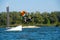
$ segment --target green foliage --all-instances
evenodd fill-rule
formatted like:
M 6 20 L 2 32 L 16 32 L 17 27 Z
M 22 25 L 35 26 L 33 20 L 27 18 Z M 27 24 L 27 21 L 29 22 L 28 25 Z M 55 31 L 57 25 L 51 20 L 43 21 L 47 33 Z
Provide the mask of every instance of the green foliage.
M 16 26 L 14 25 L 21 25 L 19 24 L 26 25 L 42 25 L 40 24 L 45 25 L 45 24 L 48 25 L 54 24 L 52 25 L 56 24 L 54 25 L 59 24 L 60 26 L 60 12 L 53 12 L 49 13 L 45 12 L 41 13 L 39 11 L 28 13 L 28 18 L 32 17 L 32 21 L 27 23 L 24 23 L 23 19 L 20 12 L 18 12 L 12 11 L 14 12 L 9 12 L 10 22 L 10 27 L 12 25 Z M 0 15 L 0 26 L 4 26 L 5 25 L 6 27 L 7 21 L 7 13 L 5 12 L 1 12 Z

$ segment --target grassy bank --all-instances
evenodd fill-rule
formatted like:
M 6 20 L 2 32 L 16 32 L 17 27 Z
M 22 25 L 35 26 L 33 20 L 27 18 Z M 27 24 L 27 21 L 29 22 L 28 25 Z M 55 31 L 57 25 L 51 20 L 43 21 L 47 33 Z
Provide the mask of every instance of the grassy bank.
M 28 26 L 33 26 L 44 27 L 44 26 L 49 27 L 53 26 L 57 27 L 55 26 L 60 26 L 60 22 L 59 24 L 16 24 L 8 26 L 10 27 L 15 27 L 19 25 L 22 25 L 23 27 Z M 7 25 L 3 25 L 1 26 L 0 27 L 7 27 Z

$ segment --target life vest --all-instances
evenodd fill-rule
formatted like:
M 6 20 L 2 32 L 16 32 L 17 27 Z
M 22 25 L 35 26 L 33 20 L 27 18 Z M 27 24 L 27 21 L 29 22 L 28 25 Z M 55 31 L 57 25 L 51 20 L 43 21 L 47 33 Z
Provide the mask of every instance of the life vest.
M 25 13 L 27 12 L 23 11 L 21 12 L 21 16 L 25 16 Z

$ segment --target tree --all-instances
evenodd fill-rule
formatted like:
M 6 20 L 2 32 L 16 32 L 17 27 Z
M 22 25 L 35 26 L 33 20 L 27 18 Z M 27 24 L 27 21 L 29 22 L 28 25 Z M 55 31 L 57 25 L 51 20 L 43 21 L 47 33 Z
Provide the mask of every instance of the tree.
M 58 22 L 57 16 L 56 16 L 55 12 L 51 12 L 51 16 L 52 16 L 55 22 L 53 23 L 57 24 Z
M 44 21 L 45 25 L 46 23 L 49 24 L 50 24 L 49 15 L 49 13 L 45 12 L 43 12 L 42 15 L 43 15 L 45 20 Z

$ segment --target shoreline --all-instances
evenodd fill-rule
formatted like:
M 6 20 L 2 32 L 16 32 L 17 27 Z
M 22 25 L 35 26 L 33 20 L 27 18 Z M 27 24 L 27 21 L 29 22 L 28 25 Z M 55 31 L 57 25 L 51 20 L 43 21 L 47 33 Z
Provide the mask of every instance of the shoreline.
M 23 28 L 39 28 L 41 27 L 35 26 L 26 26 L 18 25 L 21 26 Z M 5 27 L 8 28 L 16 28 L 14 27 Z M 16 27 L 17 27 L 17 26 L 16 25 Z
M 23 26 L 24 25 L 18 25 L 16 26 L 11 26 L 7 27 L 7 26 L 2 27 L 2 25 L 0 28 L 13 28 L 19 26 L 21 26 L 23 28 L 40 28 L 42 26 L 30 25 L 25 26 L 27 25 Z M 56 27 L 60 27 L 60 26 L 54 25 L 51 26 Z M 49 25 L 49 27 L 50 27 L 50 26 Z
M 41 28 L 37 26 L 32 25 L 34 26 L 22 26 L 22 28 Z

